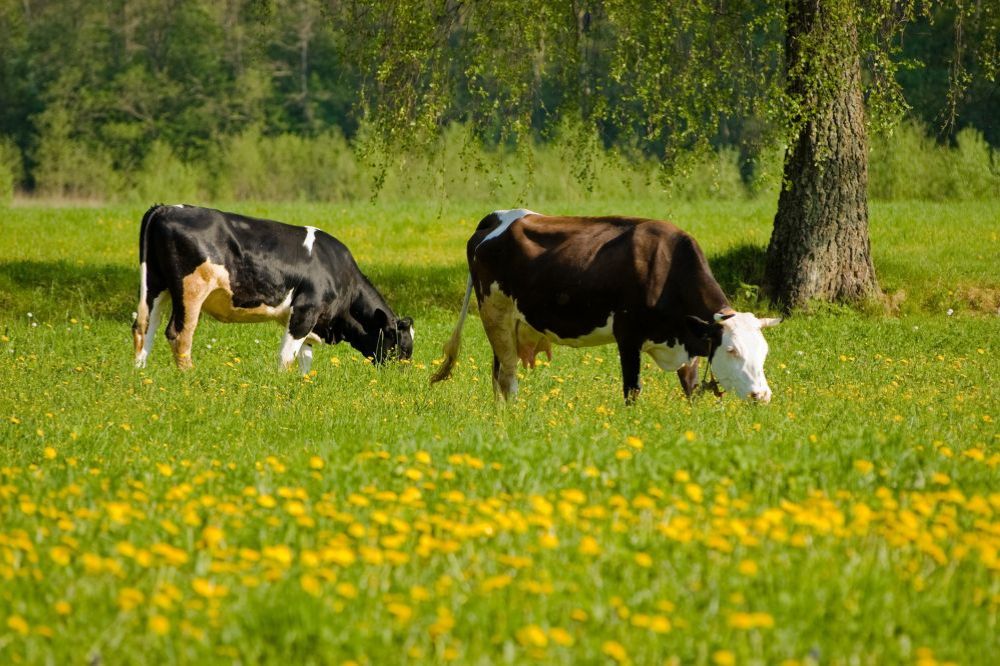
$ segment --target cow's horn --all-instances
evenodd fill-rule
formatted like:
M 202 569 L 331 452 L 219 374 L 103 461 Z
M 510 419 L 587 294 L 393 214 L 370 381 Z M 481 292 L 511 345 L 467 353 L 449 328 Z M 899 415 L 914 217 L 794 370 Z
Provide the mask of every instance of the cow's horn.
M 735 316 L 735 312 L 724 313 L 718 312 L 713 315 L 715 321 L 720 323 L 734 316 Z

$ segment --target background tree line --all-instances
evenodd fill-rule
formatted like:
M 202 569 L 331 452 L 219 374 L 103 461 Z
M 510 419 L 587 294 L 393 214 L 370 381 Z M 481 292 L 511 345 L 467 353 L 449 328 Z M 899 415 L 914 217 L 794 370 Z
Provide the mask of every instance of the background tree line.
M 676 97 L 677 117 L 642 118 L 631 109 L 596 109 L 621 93 L 622 106 L 642 104 L 622 83 L 633 73 L 610 61 L 608 7 L 587 8 L 586 3 L 552 3 L 549 15 L 511 16 L 539 33 L 540 50 L 530 54 L 534 89 L 479 64 L 490 57 L 490 40 L 504 37 L 494 26 L 456 20 L 448 31 L 432 36 L 405 23 L 445 24 L 416 10 L 458 12 L 462 3 L 403 3 L 374 22 L 364 13 L 384 9 L 386 3 L 333 3 L 316 0 L 0 0 L 0 187 L 49 195 L 148 199 L 178 197 L 347 199 L 369 196 L 383 172 L 378 156 L 388 154 L 386 136 L 411 152 L 408 171 L 455 171 L 438 177 L 451 184 L 463 178 L 455 164 L 506 160 L 507 178 L 488 168 L 494 189 L 545 196 L 544 178 L 561 184 L 554 195 L 617 187 L 656 190 L 656 165 L 683 152 L 712 148 L 719 154 L 671 186 L 687 196 L 742 195 L 779 186 L 780 159 L 760 138 L 768 129 L 767 111 L 727 114 L 707 136 L 671 141 L 704 119 L 683 117 L 717 101 L 718 94 L 699 89 L 696 81 L 670 81 L 671 71 L 648 81 L 643 94 Z M 897 81 L 915 123 L 873 142 L 873 196 L 937 198 L 996 195 L 996 169 L 989 147 L 1000 145 L 1000 87 L 983 72 L 982 48 L 995 48 L 996 36 L 974 21 L 955 28 L 962 7 L 935 4 L 929 13 L 917 13 L 899 46 Z M 767 93 L 781 30 L 750 5 L 732 4 L 732 15 L 717 30 L 748 26 L 761 46 L 752 58 L 731 67 L 734 77 L 722 94 L 759 98 Z M 397 123 L 410 101 L 386 105 L 382 96 L 407 88 L 419 95 L 422 86 L 433 88 L 420 102 L 448 99 L 448 103 L 419 122 Z M 406 34 L 416 40 L 437 39 L 436 64 L 407 58 Z M 546 38 L 575 40 L 575 57 L 545 58 Z M 531 175 L 513 153 L 515 137 L 529 137 Z M 601 156 L 579 161 L 572 179 L 565 178 L 566 155 L 576 151 Z M 392 172 L 382 186 L 401 193 L 407 184 Z M 432 160 L 424 149 L 430 141 L 451 157 Z M 708 28 L 694 23 L 678 28 L 678 35 Z M 441 125 L 463 125 L 440 138 Z M 964 86 L 954 86 L 957 61 Z M 634 58 L 649 58 L 637 42 Z M 464 190 L 474 195 L 477 186 L 469 179 Z M 424 76 L 447 69 L 448 77 Z

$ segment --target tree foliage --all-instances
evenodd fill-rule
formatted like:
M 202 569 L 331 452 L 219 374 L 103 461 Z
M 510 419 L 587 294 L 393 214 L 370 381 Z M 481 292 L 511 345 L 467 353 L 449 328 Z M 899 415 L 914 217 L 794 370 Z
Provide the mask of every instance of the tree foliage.
M 738 147 L 745 158 L 753 158 L 769 143 L 781 144 L 806 117 L 787 84 L 784 1 L 712 0 L 646 2 L 638 0 L 173 0 L 0 0 L 0 135 L 13 141 L 21 155 L 14 177 L 30 188 L 57 128 L 71 145 L 124 172 L 141 166 L 155 145 L 166 145 L 178 159 L 213 160 L 230 138 L 244 134 L 318 136 L 335 126 L 348 138 L 380 146 L 426 145 L 453 121 L 467 122 L 487 144 L 549 139 L 556 129 L 577 125 L 581 147 L 598 137 L 604 145 L 672 161 L 706 145 Z M 855 6 L 869 116 L 880 126 L 894 122 L 908 101 L 918 116 L 950 137 L 972 122 L 994 146 L 1000 142 L 997 114 L 998 0 L 868 0 Z

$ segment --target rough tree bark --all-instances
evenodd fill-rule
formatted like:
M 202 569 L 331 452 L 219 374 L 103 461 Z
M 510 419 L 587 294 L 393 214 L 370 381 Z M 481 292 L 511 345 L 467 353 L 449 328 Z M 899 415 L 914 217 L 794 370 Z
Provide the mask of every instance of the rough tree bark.
M 878 294 L 878 287 L 870 252 L 867 198 L 868 174 L 868 150 L 856 29 L 853 19 L 853 0 L 787 0 L 786 56 L 789 90 L 803 108 L 814 108 L 792 145 L 787 149 L 784 164 L 784 180 L 766 260 L 765 287 L 771 297 L 787 309 L 798 308 L 812 299 L 855 301 Z

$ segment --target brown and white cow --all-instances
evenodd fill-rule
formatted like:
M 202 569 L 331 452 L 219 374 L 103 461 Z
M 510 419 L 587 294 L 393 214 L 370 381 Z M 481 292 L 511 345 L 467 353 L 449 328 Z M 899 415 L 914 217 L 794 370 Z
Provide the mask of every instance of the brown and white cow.
M 644 351 L 665 371 L 676 371 L 688 397 L 696 388 L 698 356 L 706 356 L 721 385 L 745 398 L 767 403 L 772 396 L 762 368 L 769 349 L 760 329 L 777 324 L 780 319 L 761 319 L 732 309 L 695 239 L 669 222 L 621 217 L 592 218 L 548 216 L 521 209 L 496 211 L 484 217 L 466 246 L 470 275 L 458 324 L 444 349 L 445 358 L 431 383 L 448 378 L 453 370 L 473 288 L 476 294 L 481 318 L 494 353 L 493 376 L 495 393 L 509 399 L 517 393 L 516 365 L 519 358 L 527 366 L 533 366 L 537 353 L 545 352 L 551 359 L 551 343 L 579 347 L 616 343 L 620 355 L 625 401 L 632 402 L 640 392 L 640 357 Z
M 155 206 L 146 211 L 140 227 L 140 298 L 133 329 L 136 367 L 145 366 L 164 307 L 172 305 L 166 332 L 178 368 L 191 368 L 192 339 L 202 311 L 223 322 L 251 322 L 274 321 L 286 327 L 279 353 L 280 367 L 289 368 L 297 357 L 302 373 L 308 372 L 312 357 L 312 343 L 321 341 L 333 344 L 344 341 L 378 364 L 391 356 L 406 360 L 412 356 L 414 332 L 412 318 L 398 318 L 372 284 L 364 277 L 349 250 L 339 240 L 320 230 L 187 205 Z

